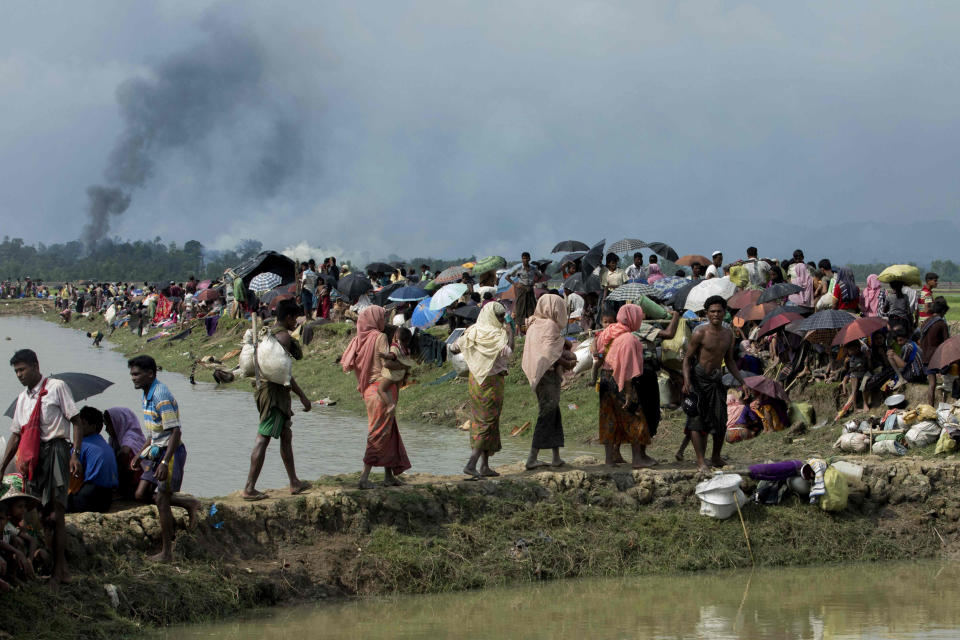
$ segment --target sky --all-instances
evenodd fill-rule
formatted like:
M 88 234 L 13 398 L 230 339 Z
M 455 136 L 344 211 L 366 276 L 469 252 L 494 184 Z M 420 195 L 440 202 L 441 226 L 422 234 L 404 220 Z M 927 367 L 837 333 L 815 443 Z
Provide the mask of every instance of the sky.
M 0 212 L 4 235 L 47 244 L 81 238 L 198 240 L 211 249 L 229 248 L 249 237 L 273 248 L 308 247 L 323 255 L 420 256 L 547 255 L 557 240 L 614 241 L 626 237 L 665 242 L 683 253 L 739 255 L 755 244 L 763 257 L 787 257 L 800 246 L 810 258 L 829 257 L 836 262 L 888 262 L 956 258 L 960 231 L 960 49 L 955 44 L 960 2 L 791 2 L 488 1 L 164 2 L 99 1 L 8 3 L 0 27 Z M 90 186 L 100 209 L 92 223 Z

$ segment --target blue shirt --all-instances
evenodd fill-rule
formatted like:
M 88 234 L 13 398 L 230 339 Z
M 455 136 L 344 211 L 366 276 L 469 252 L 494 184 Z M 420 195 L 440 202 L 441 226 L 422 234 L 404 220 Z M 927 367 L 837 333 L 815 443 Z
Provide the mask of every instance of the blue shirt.
M 99 487 L 112 488 L 118 486 L 118 469 L 115 454 L 112 448 L 100 434 L 96 433 L 83 438 L 79 454 L 79 459 L 84 469 L 84 482 L 93 484 Z
M 157 379 L 144 394 L 142 402 L 144 421 L 144 426 L 150 433 L 152 444 L 156 446 L 166 446 L 174 428 L 180 428 L 180 422 L 178 404 L 167 387 Z

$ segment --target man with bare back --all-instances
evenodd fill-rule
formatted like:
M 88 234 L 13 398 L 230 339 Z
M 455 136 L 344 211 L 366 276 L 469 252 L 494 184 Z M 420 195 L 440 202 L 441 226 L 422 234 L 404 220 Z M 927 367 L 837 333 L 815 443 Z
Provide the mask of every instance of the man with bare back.
M 690 436 L 697 456 L 698 468 L 702 473 L 710 473 L 710 468 L 705 459 L 707 436 L 713 434 L 713 449 L 710 463 L 715 467 L 722 467 L 724 462 L 720 455 L 724 440 L 727 416 L 726 409 L 726 393 L 722 380 L 724 360 L 732 375 L 743 385 L 743 379 L 733 354 L 734 335 L 731 329 L 722 325 L 727 303 L 721 296 L 711 296 L 705 303 L 708 324 L 693 332 L 683 364 L 683 395 L 687 396 L 694 392 L 698 397 L 697 415 L 688 415 L 685 431 Z

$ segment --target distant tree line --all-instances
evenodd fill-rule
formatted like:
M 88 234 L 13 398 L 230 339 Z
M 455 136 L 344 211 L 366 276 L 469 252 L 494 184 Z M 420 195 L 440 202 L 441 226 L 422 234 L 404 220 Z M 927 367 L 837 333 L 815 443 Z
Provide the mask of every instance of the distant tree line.
M 179 246 L 176 242 L 164 243 L 159 236 L 150 241 L 122 241 L 118 239 L 109 239 L 99 242 L 91 252 L 79 241 L 46 245 L 42 243 L 28 245 L 22 239 L 5 236 L 0 244 L 0 278 L 14 280 L 29 277 L 51 282 L 87 279 L 94 281 L 145 281 L 184 280 L 192 274 L 200 279 L 220 276 L 226 267 L 232 267 L 262 250 L 262 244 L 255 240 L 243 240 L 231 251 L 207 251 L 199 241 L 190 240 Z

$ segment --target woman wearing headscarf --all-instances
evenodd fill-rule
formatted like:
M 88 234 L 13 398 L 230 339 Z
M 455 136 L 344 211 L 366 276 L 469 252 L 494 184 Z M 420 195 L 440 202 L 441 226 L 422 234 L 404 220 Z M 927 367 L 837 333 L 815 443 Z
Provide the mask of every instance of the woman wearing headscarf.
M 877 274 L 870 274 L 867 279 L 867 287 L 861 291 L 860 308 L 861 312 L 864 317 L 879 317 L 881 308 L 883 308 L 886 296 L 885 291 L 880 282 Z
M 617 321 L 604 329 L 597 337 L 594 348 L 600 367 L 598 386 L 599 396 L 599 438 L 605 448 L 605 464 L 613 464 L 618 461 L 620 444 L 627 443 L 631 445 L 633 467 L 638 468 L 652 465 L 654 461 L 646 455 L 646 447 L 651 441 L 651 435 L 636 386 L 643 372 L 643 346 L 640 339 L 631 333 L 640 329 L 644 316 L 642 309 L 638 305 L 626 304 L 617 312 Z
M 653 284 L 653 283 L 662 279 L 665 277 L 661 270 L 659 264 L 654 263 L 649 265 L 648 270 L 648 275 L 647 280 L 648 284 Z
M 472 453 L 463 472 L 475 478 L 500 475 L 489 467 L 489 457 L 501 449 L 499 422 L 504 396 L 504 383 L 513 349 L 513 333 L 505 323 L 506 309 L 498 302 L 491 302 L 482 307 L 476 323 L 465 330 L 463 334 L 450 348 L 450 352 L 462 354 L 469 370 L 469 393 L 472 416 L 470 437 Z M 478 472 L 477 461 L 482 462 Z
M 802 262 L 796 262 L 789 267 L 791 283 L 801 287 L 801 291 L 791 295 L 788 298 L 788 302 L 798 306 L 813 307 L 813 280 L 809 273 L 808 267 Z
M 553 456 L 551 466 L 559 467 L 566 463 L 559 457 L 559 448 L 565 445 L 559 403 L 562 370 L 574 368 L 577 361 L 563 335 L 567 322 L 566 302 L 556 294 L 544 294 L 537 303 L 534 313 L 529 319 L 526 339 L 522 361 L 522 368 L 536 395 L 538 403 L 538 417 L 534 430 L 531 449 L 525 468 L 533 469 L 547 464 L 538 460 L 539 449 L 552 449 Z
M 131 410 L 125 407 L 114 407 L 104 411 L 104 425 L 109 436 L 109 443 L 113 450 L 117 460 L 118 476 L 118 488 L 122 496 L 126 498 L 133 498 L 137 488 L 142 470 L 138 467 L 136 471 L 130 469 L 131 462 L 139 455 L 145 444 L 145 438 L 137 415 Z
M 368 417 L 368 434 L 366 450 L 363 460 L 364 467 L 358 483 L 361 489 L 371 489 L 374 485 L 368 480 L 372 467 L 384 467 L 384 485 L 389 486 L 398 486 L 404 483 L 396 476 L 411 467 L 400 435 L 395 415 L 395 408 L 398 397 L 397 385 L 393 385 L 390 392 L 393 409 L 381 400 L 377 389 L 382 368 L 392 369 L 403 368 L 402 364 L 385 356 L 390 353 L 390 345 L 384 332 L 385 320 L 385 309 L 376 305 L 370 305 L 360 312 L 357 321 L 357 335 L 351 340 L 341 360 L 343 372 L 354 371 L 358 382 L 357 390 L 363 395 Z
M 837 275 L 837 282 L 832 293 L 833 296 L 836 300 L 836 309 L 845 310 L 855 313 L 859 310 L 860 290 L 856 284 L 854 275 L 851 269 L 847 267 L 843 267 L 838 270 Z

